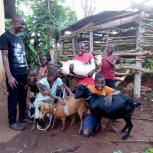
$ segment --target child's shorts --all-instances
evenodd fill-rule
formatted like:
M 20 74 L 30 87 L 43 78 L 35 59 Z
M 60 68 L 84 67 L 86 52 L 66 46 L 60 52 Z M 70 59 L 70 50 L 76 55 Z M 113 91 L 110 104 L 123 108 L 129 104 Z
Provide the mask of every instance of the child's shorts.
M 83 121 L 82 130 L 87 129 L 91 129 L 91 130 L 95 128 L 96 124 L 96 121 L 94 116 L 90 114 L 84 114 L 83 117 Z

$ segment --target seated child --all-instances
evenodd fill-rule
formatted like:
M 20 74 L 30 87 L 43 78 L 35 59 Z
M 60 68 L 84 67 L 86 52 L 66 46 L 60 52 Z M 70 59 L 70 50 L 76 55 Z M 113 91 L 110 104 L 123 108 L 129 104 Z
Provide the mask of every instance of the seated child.
M 35 101 L 36 102 L 42 101 L 44 102 L 48 102 L 53 104 L 56 98 L 61 104 L 64 101 L 59 97 L 56 96 L 56 92 L 59 87 L 62 90 L 66 89 L 65 88 L 61 79 L 60 77 L 59 79 L 59 72 L 57 68 L 53 67 L 50 68 L 48 68 L 48 76 L 39 80 L 37 86 L 38 84 L 39 93 L 36 98 Z
M 105 99 L 105 103 L 106 107 L 110 106 L 112 102 L 112 97 L 113 95 L 117 95 L 121 93 L 120 91 L 114 89 L 107 86 L 105 86 L 105 78 L 100 74 L 96 74 L 95 79 L 95 85 L 88 86 L 88 87 L 92 93 L 99 94 L 105 96 L 106 96 Z M 83 119 L 82 132 L 84 136 L 88 136 L 92 135 L 92 132 L 95 127 L 95 121 L 96 123 L 94 116 L 92 115 L 91 114 L 89 109 L 87 114 L 84 114 Z
M 62 82 L 61 78 L 59 78 L 59 70 L 55 67 L 51 67 L 49 68 L 48 69 L 48 76 L 40 80 L 39 81 L 37 85 L 38 85 L 39 93 L 36 98 L 35 101 L 35 114 L 36 116 L 40 114 L 36 114 L 38 113 L 38 108 L 36 107 L 37 102 L 46 102 L 51 104 L 55 104 L 54 103 L 56 99 L 59 103 L 64 104 L 64 102 L 62 98 L 57 96 L 56 95 L 57 89 L 61 88 L 62 92 L 69 91 L 67 92 L 71 95 L 72 94 L 69 88 Z
M 35 100 L 36 96 L 39 92 L 37 85 L 37 73 L 36 69 L 32 68 L 29 68 L 28 73 L 28 78 L 27 76 L 28 82 L 28 86 L 30 89 L 30 100 L 28 113 L 30 118 L 32 119 L 34 117 L 35 107 L 34 109 L 34 104 L 33 104 Z

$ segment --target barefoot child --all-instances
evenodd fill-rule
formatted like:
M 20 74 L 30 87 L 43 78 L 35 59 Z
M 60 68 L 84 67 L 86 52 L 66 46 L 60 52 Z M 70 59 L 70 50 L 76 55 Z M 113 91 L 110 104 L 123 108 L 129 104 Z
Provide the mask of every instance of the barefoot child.
M 34 103 L 36 96 L 39 92 L 37 85 L 37 73 L 36 69 L 32 68 L 31 67 L 28 71 L 28 78 L 27 76 L 28 82 L 28 86 L 30 89 L 30 97 L 29 95 L 30 100 L 28 113 L 30 118 L 33 119 L 35 110 L 34 106 L 33 102 Z

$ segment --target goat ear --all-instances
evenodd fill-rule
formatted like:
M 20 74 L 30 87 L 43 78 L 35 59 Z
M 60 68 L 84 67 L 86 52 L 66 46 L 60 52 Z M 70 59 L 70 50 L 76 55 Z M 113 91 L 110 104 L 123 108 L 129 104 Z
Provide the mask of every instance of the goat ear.
M 63 66 L 65 62 L 64 61 L 60 61 L 60 62 Z
M 39 112 L 43 111 L 42 110 L 41 105 L 39 105 L 38 108 Z

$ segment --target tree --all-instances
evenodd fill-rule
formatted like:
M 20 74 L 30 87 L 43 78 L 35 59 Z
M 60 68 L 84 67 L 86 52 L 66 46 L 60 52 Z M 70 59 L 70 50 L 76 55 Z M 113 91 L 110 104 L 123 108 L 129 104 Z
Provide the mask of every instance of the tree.
M 81 5 L 83 10 L 84 16 L 85 17 L 92 15 L 94 14 L 92 13 L 94 13 L 96 8 L 95 5 L 95 0 L 81 0 Z
M 51 50 L 53 46 L 52 42 L 54 41 L 52 40 L 58 41 L 58 35 L 59 29 L 71 24 L 77 20 L 76 16 L 74 12 L 70 10 L 70 8 L 62 6 L 63 0 L 16 0 L 18 5 L 22 1 L 26 6 L 30 6 L 30 7 L 32 14 L 28 16 L 25 16 L 26 22 L 26 27 L 24 31 L 24 35 L 23 35 L 26 47 L 28 51 L 27 54 L 29 63 L 32 63 L 33 56 L 35 55 L 38 48 L 42 48 L 43 52 L 41 53 L 46 54 L 50 55 L 49 54 L 50 49 Z M 17 10 L 21 15 L 23 11 L 19 9 L 21 8 L 17 5 Z

